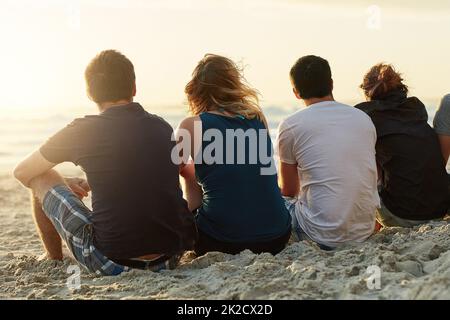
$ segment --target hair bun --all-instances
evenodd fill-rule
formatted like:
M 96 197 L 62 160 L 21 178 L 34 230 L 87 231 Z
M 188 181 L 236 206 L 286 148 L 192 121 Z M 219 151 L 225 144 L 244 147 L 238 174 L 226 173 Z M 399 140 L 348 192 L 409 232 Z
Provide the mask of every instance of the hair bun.
M 386 65 L 381 68 L 379 76 L 379 80 L 382 81 L 385 86 L 390 90 L 395 89 L 401 85 L 403 80 L 400 74 L 396 72 L 392 66 L 390 65 Z
M 407 92 L 407 86 L 403 83 L 403 79 L 400 73 L 396 71 L 392 65 L 380 63 L 371 68 L 364 78 L 363 83 L 360 87 L 364 90 L 366 97 L 373 99 L 378 99 L 382 98 L 387 95 L 392 91 L 401 90 Z

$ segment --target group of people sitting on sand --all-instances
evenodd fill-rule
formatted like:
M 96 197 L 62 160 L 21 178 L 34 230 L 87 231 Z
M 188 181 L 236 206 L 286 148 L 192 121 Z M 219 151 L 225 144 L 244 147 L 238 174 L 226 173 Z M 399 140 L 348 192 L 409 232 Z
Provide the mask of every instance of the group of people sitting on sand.
M 236 63 L 223 56 L 208 54 L 198 63 L 185 90 L 191 116 L 183 120 L 176 131 L 160 117 L 149 113 L 138 103 L 133 101 L 137 91 L 135 73 L 132 62 L 120 52 L 109 50 L 100 53 L 89 64 L 85 72 L 88 96 L 98 107 L 99 114 L 77 119 L 50 138 L 36 151 L 23 160 L 14 170 L 15 177 L 32 191 L 33 215 L 48 258 L 58 260 L 63 259 L 62 242 L 66 244 L 76 261 L 89 271 L 103 275 L 117 275 L 132 268 L 157 271 L 176 267 L 183 252 L 193 250 L 197 256 L 213 251 L 236 254 L 244 250 L 260 253 L 267 252 L 275 255 L 284 249 L 291 238 L 316 243 L 322 250 L 332 250 L 344 244 L 364 241 L 381 227 L 411 227 L 445 217 L 449 204 L 449 182 L 446 165 L 450 152 L 450 95 L 444 97 L 434 120 L 434 130 L 428 123 L 428 115 L 424 105 L 417 97 L 408 97 L 408 87 L 392 65 L 378 64 L 372 67 L 363 78 L 361 88 L 367 100 L 353 107 L 334 101 L 332 73 L 328 62 L 323 58 L 311 55 L 300 58 L 289 71 L 294 95 L 307 107 L 294 113 L 279 124 L 275 153 L 268 129 L 268 123 L 259 104 L 257 91 L 248 84 Z M 63 162 L 71 162 L 83 169 L 87 178 L 63 178 L 53 167 Z M 92 211 L 81 201 L 92 191 Z M 280 159 L 274 167 L 274 152 Z

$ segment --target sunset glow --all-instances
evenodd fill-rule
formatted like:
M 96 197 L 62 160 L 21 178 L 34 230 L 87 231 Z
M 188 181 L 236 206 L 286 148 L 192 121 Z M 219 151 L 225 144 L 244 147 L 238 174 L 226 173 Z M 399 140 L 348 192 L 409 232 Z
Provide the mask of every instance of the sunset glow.
M 438 98 L 448 90 L 450 66 L 446 61 L 450 46 L 447 35 L 450 28 L 450 5 L 448 1 L 427 1 L 427 8 L 419 1 L 397 1 L 395 5 L 388 1 L 377 1 L 380 10 L 379 25 L 371 28 L 370 2 L 362 1 L 321 1 L 281 1 L 267 0 L 227 1 L 185 0 L 152 1 L 126 0 L 110 1 L 64 0 L 58 1 L 2 0 L 0 14 L 2 53 L 0 61 L 2 98 L 0 102 L 3 111 L 20 108 L 53 108 L 86 106 L 89 102 L 84 93 L 83 71 L 89 60 L 101 49 L 113 48 L 124 52 L 135 64 L 138 80 L 138 100 L 146 104 L 162 106 L 181 105 L 184 101 L 183 89 L 196 62 L 207 52 L 223 54 L 244 63 L 248 80 L 261 92 L 264 104 L 293 104 L 287 75 L 291 65 L 299 56 L 310 53 L 321 55 L 329 60 L 333 69 L 337 95 L 340 99 L 353 100 L 361 98 L 358 86 L 365 71 L 373 64 L 380 61 L 392 62 L 404 73 L 413 93 L 425 98 Z

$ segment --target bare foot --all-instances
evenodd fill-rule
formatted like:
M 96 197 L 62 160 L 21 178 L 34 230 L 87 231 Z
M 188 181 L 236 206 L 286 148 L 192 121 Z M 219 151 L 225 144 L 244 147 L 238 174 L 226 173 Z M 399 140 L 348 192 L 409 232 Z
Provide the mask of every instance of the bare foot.
M 57 261 L 61 261 L 63 260 L 63 256 L 53 257 L 48 254 L 49 253 L 46 253 L 42 254 L 42 255 L 38 257 L 37 261 L 41 262 L 44 261 L 48 260 Z

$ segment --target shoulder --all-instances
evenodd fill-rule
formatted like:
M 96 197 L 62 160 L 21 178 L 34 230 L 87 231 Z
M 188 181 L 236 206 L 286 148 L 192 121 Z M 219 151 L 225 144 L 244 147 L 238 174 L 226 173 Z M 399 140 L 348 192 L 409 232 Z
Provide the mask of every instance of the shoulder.
M 339 104 L 346 108 L 346 110 L 350 116 L 348 119 L 350 125 L 356 130 L 369 131 L 375 133 L 376 131 L 374 123 L 371 116 L 371 111 L 374 107 L 371 102 L 364 102 L 359 104 L 354 107 L 349 105 L 343 104 Z
M 201 125 L 201 120 L 200 116 L 191 116 L 182 120 L 179 124 L 177 128 L 177 131 L 182 130 L 186 130 L 190 132 L 193 135 L 195 131 L 195 126 L 197 122 L 197 126 Z
M 87 115 L 87 116 L 76 118 L 69 123 L 64 129 L 69 130 L 82 130 L 84 131 L 90 127 L 95 128 L 98 123 L 98 120 L 99 116 L 95 115 Z
M 308 118 L 308 109 L 302 109 L 289 116 L 281 121 L 278 127 L 277 138 L 277 142 L 280 144 L 288 144 L 292 143 L 297 140 L 306 132 L 310 131 L 309 122 L 304 118 Z
M 448 94 L 446 95 L 442 98 L 440 105 L 440 108 L 443 108 L 450 109 L 450 94 Z
M 355 107 L 348 105 L 340 103 L 339 103 L 341 106 L 346 107 L 347 112 L 349 112 L 352 116 L 355 119 L 363 121 L 367 121 L 371 122 L 371 118 L 369 115 L 371 111 L 374 106 L 371 102 L 364 102 L 359 104 L 358 103 Z
M 146 124 L 145 128 L 154 132 L 160 132 L 172 134 L 173 132 L 173 127 L 162 117 L 145 111 L 145 118 Z
M 370 112 L 370 111 L 373 107 L 373 103 L 371 102 L 363 102 L 356 104 L 354 107 L 355 109 L 360 110 L 366 113 Z
M 308 109 L 302 109 L 297 111 L 291 115 L 283 119 L 280 123 L 279 128 L 282 129 L 291 129 L 296 126 L 299 126 L 308 115 L 309 111 Z
M 352 107 L 352 108 L 355 112 L 354 111 L 355 115 L 354 119 L 355 119 L 361 123 L 364 126 L 371 128 L 372 131 L 375 131 L 374 121 L 371 116 L 370 113 L 367 113 L 359 109 Z
M 194 127 L 194 125 L 196 122 L 201 120 L 200 116 L 191 116 L 182 120 L 179 125 L 178 128 L 189 129 Z
M 104 123 L 107 118 L 101 114 L 95 114 L 91 115 L 86 115 L 82 117 L 76 118 L 70 123 L 66 126 L 68 127 L 73 128 L 83 127 L 85 129 L 89 127 L 98 128 L 99 124 Z
M 150 119 L 150 120 L 161 124 L 170 126 L 170 124 L 162 117 L 152 113 L 146 112 L 148 119 Z
M 444 96 L 441 101 L 436 113 L 435 120 L 435 122 L 441 120 L 441 117 L 445 117 L 446 121 L 450 118 L 450 94 Z

